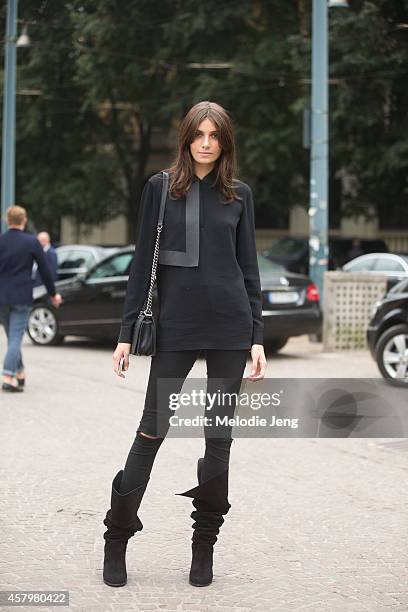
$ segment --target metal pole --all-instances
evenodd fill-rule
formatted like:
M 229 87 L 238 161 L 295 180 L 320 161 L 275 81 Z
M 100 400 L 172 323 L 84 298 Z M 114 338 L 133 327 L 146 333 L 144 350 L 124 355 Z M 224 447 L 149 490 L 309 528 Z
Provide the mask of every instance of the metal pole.
M 16 90 L 16 45 L 17 23 L 17 10 L 18 0 L 8 0 L 7 9 L 5 47 L 4 90 L 3 95 L 3 125 L 2 148 L 2 178 L 1 201 L 1 224 L 2 234 L 6 231 L 7 227 L 5 217 L 5 213 L 7 208 L 15 203 L 15 128 L 16 114 L 15 110 L 16 98 L 15 94 Z
M 312 43 L 312 64 L 311 139 L 310 196 L 309 215 L 310 227 L 309 250 L 309 267 L 311 279 L 315 282 L 318 287 L 321 303 L 323 299 L 323 288 L 324 273 L 327 269 L 328 257 L 328 9 L 327 0 L 313 0 Z

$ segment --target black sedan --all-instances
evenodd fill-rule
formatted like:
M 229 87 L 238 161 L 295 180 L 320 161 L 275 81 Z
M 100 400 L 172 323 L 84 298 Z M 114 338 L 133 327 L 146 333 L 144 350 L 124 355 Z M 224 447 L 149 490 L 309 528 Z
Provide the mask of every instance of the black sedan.
M 317 286 L 305 275 L 288 272 L 281 266 L 267 259 L 261 255 L 257 255 L 260 274 L 262 294 L 262 313 L 264 324 L 264 342 L 267 349 L 271 352 L 275 352 L 284 346 L 290 337 L 306 334 L 312 335 L 321 334 L 322 317 Z
M 371 354 L 375 360 L 383 377 L 394 383 L 408 385 L 408 280 L 406 279 L 396 285 L 380 300 L 373 307 L 373 315 L 367 329 L 367 341 Z
M 33 343 L 41 345 L 53 345 L 61 343 L 66 335 L 85 336 L 94 338 L 115 340 L 118 336 L 130 267 L 133 256 L 134 248 L 128 247 L 118 251 L 93 267 L 86 275 L 55 283 L 64 300 L 62 304 L 57 310 L 52 306 L 43 287 L 36 288 L 34 295 L 34 303 L 28 324 L 28 332 Z M 321 314 L 316 286 L 305 276 L 286 272 L 282 267 L 271 262 L 260 255 L 258 257 L 262 289 L 262 312 L 265 328 L 265 344 L 271 352 L 275 352 L 284 346 L 289 337 L 305 334 L 319 334 L 321 327 Z

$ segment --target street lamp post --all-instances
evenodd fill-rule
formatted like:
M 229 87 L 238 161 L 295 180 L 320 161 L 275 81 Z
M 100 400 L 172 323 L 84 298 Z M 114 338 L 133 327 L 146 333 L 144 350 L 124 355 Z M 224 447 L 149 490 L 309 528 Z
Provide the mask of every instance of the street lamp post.
M 18 0 L 8 0 L 6 24 L 5 51 L 4 86 L 3 99 L 3 126 L 2 149 L 2 177 L 1 200 L 1 225 L 2 233 L 6 232 L 6 224 L 5 213 L 7 208 L 14 204 L 15 192 L 15 124 L 16 120 L 15 105 L 16 79 L 16 55 L 17 13 Z
M 313 0 L 312 33 L 312 89 L 311 112 L 311 148 L 309 221 L 310 225 L 309 246 L 309 274 L 318 287 L 320 299 L 323 300 L 323 280 L 328 261 L 328 7 L 327 0 Z
M 328 8 L 342 7 L 351 9 L 356 12 L 360 12 L 365 0 L 313 0 L 312 31 L 312 88 L 311 111 L 311 133 L 310 190 L 309 219 L 310 226 L 309 241 L 309 274 L 318 287 L 320 297 L 323 301 L 324 279 L 324 273 L 327 269 L 329 256 L 328 237 L 328 179 L 329 175 L 328 156 L 329 146 L 328 137 Z

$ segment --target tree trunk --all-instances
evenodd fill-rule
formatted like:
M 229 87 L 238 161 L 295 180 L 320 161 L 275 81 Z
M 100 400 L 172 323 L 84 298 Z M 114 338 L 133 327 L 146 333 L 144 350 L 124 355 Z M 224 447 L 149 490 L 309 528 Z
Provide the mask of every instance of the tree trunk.
M 138 217 L 139 213 L 141 196 L 145 182 L 146 176 L 146 168 L 151 149 L 151 126 L 149 122 L 143 121 L 138 117 L 139 130 L 140 136 L 140 147 L 138 153 L 138 166 L 129 190 L 129 196 L 127 204 L 127 243 L 134 243 L 136 234 Z

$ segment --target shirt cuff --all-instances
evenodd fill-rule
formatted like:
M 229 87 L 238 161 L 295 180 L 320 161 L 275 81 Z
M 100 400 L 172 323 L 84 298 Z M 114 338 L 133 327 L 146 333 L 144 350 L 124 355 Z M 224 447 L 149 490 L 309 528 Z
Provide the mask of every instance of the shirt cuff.
M 258 344 L 263 345 L 263 329 L 258 327 L 254 327 L 252 341 L 252 345 L 254 344 Z
M 122 326 L 120 330 L 118 341 L 118 343 L 131 343 L 132 341 L 132 327 L 126 327 Z

